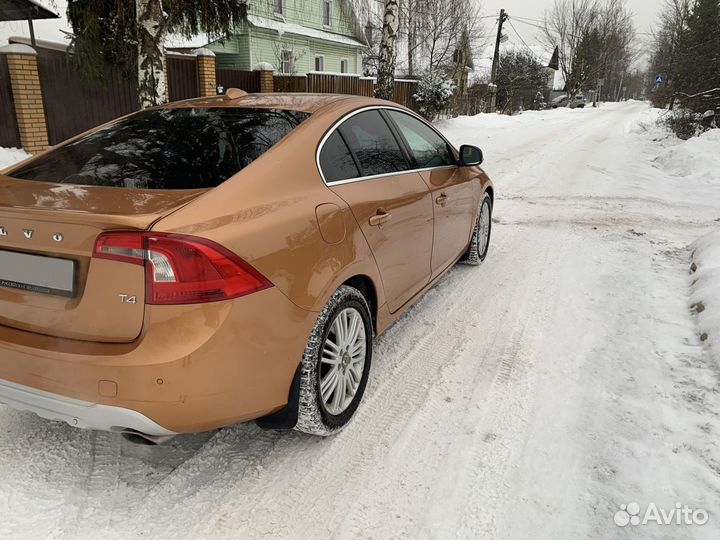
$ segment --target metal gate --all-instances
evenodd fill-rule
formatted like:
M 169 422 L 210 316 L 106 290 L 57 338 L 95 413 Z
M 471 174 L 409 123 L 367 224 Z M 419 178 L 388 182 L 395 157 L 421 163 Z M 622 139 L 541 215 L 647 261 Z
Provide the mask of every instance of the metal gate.
M 20 143 L 15 114 L 7 58 L 4 54 L 0 54 L 0 147 L 19 147 Z
M 196 57 L 192 56 L 185 57 L 168 55 L 167 60 L 168 87 L 170 101 L 175 101 L 193 98 L 200 96 L 199 87 L 199 81 Z
M 138 96 L 134 79 L 115 67 L 109 67 L 103 81 L 88 81 L 68 59 L 65 54 L 38 48 L 38 67 L 46 113 L 49 143 L 54 145 L 77 134 L 115 118 L 138 110 Z

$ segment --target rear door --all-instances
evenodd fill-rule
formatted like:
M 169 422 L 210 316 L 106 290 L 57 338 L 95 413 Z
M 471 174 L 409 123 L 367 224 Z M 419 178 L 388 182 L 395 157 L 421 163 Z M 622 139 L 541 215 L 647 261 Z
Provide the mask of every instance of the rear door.
M 456 156 L 445 140 L 432 128 L 412 115 L 396 110 L 387 110 L 386 113 L 393 122 L 405 141 L 417 169 L 429 187 L 432 197 L 434 213 L 434 237 L 431 263 L 433 276 L 441 272 L 463 253 L 469 243 L 473 214 L 473 188 L 470 179 L 458 165 Z
M 432 249 L 433 221 L 432 201 L 426 184 L 418 173 L 410 170 L 408 158 L 386 121 L 378 110 L 366 110 L 349 117 L 325 141 L 320 154 L 320 165 L 327 185 L 349 205 L 373 253 L 379 268 L 389 309 L 393 313 L 410 299 L 429 282 L 431 274 L 430 264 Z

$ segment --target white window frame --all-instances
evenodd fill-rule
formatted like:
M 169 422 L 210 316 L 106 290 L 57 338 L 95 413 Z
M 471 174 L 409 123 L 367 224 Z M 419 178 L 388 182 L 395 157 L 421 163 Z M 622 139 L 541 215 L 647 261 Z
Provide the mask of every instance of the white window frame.
M 343 73 L 349 73 L 349 59 L 347 58 L 341 58 L 340 61 L 340 72 Z M 343 70 L 343 62 L 345 65 L 345 70 Z
M 280 72 L 284 74 L 292 74 L 294 70 L 294 62 L 293 51 L 289 49 L 282 49 L 280 55 Z M 286 53 L 288 56 L 287 60 L 285 57 Z M 287 65 L 287 71 L 286 68 L 286 63 Z
M 274 15 L 284 18 L 286 9 L 285 8 L 285 0 L 280 0 L 281 11 L 277 11 L 276 6 L 277 8 L 277 0 L 273 0 L 273 7 Z
M 325 55 L 316 54 L 314 57 L 314 71 L 319 72 L 324 72 L 325 70 L 324 62 L 325 58 Z M 319 70 L 317 62 L 319 58 L 321 61 L 321 65 Z
M 322 9 L 322 18 L 323 26 L 330 27 L 332 26 L 332 0 L 323 0 Z M 325 6 L 328 6 L 328 23 L 325 22 Z

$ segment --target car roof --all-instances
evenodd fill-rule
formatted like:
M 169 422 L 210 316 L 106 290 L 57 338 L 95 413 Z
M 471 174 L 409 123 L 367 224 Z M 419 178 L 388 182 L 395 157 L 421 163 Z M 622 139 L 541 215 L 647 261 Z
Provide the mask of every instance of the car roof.
M 376 105 L 392 105 L 400 108 L 404 108 L 396 103 L 368 97 L 338 94 L 300 93 L 249 93 L 233 99 L 226 96 L 220 96 L 196 98 L 167 104 L 159 108 L 261 108 L 291 110 L 304 112 L 312 114 L 327 106 L 340 103 L 344 106 L 357 107 Z

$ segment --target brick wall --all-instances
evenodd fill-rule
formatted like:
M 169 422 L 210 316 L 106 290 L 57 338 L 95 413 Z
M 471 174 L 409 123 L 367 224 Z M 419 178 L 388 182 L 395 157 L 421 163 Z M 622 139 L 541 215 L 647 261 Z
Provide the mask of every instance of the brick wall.
M 0 53 L 6 54 L 15 109 L 18 130 L 22 147 L 28 152 L 33 153 L 44 151 L 49 145 L 44 106 L 38 71 L 36 52 L 30 47 L 19 45 L 14 45 L 0 49 Z
M 216 65 L 216 60 L 214 54 L 209 51 L 209 55 L 204 54 L 200 49 L 197 53 L 197 64 L 200 96 L 215 96 L 217 92 Z

